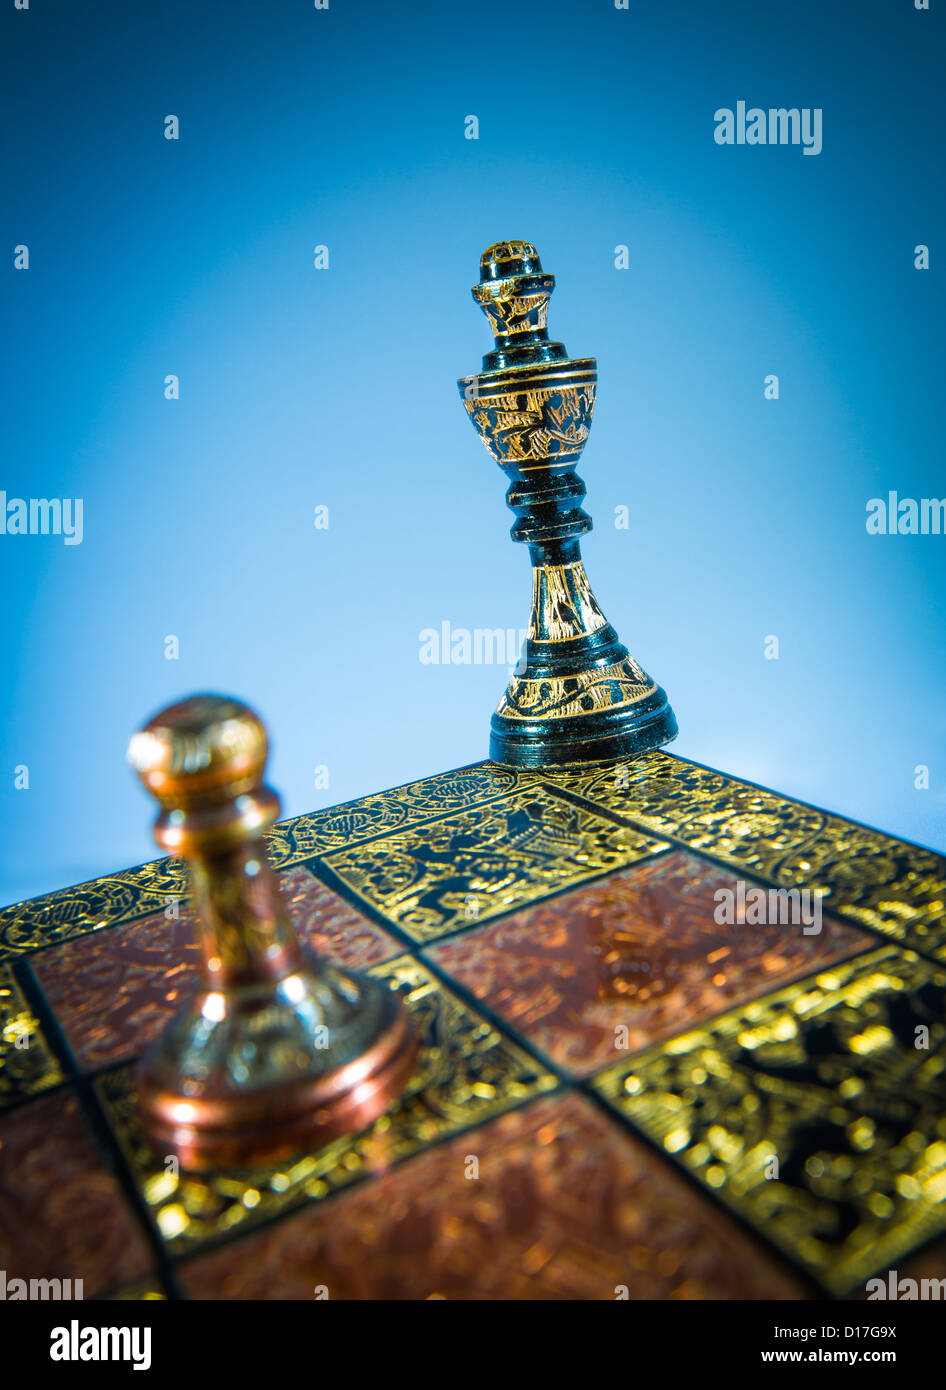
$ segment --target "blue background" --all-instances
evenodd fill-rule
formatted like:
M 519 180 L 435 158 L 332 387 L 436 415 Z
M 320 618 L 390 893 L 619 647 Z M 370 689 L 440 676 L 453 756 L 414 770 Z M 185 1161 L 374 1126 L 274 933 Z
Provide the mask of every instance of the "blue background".
M 491 346 L 485 320 L 468 295 L 484 245 L 504 237 L 532 239 L 558 282 L 549 326 L 573 354 L 599 358 L 599 408 L 581 469 L 596 527 L 583 549 L 597 597 L 635 656 L 668 690 L 682 729 L 674 751 L 939 848 L 945 847 L 944 537 L 869 537 L 865 503 L 892 488 L 915 499 L 946 494 L 942 444 L 943 6 L 918 13 L 912 3 L 635 4 L 620 12 L 607 0 L 489 6 L 259 0 L 224 4 L 42 0 L 19 12 L 3 8 L 4 411 L 0 486 L 11 496 L 85 498 L 83 545 L 51 537 L 0 537 L 3 692 L 0 737 L 0 901 L 11 901 L 153 857 L 151 807 L 123 760 L 129 733 L 167 700 L 203 688 L 235 693 L 261 710 L 272 732 L 271 778 L 291 815 L 486 757 L 489 716 L 507 679 L 504 667 L 420 664 L 418 632 L 427 627 L 525 627 L 530 593 L 527 550 L 509 542 L 504 478 L 475 437 L 453 385 Z M 748 104 L 823 108 L 823 153 L 804 157 L 799 147 L 718 147 L 713 112 Z M 932 269 L 914 270 L 913 247 L 931 245 Z M 781 400 L 763 399 L 765 374 L 780 375 Z M 30 271 L 12 269 L 17 243 L 30 245 Z M 166 114 L 180 116 L 180 141 L 163 138 Z M 30 790 L 14 791 L 13 768 L 29 766 Z M 914 789 L 914 766 L 929 765 L 931 789 Z M 313 269 L 315 245 L 329 246 L 330 270 Z M 763 659 L 766 635 L 780 637 L 780 660 Z M 163 398 L 167 374 L 180 376 L 180 400 Z M 180 660 L 165 660 L 165 635 L 180 637 Z M 630 507 L 630 529 L 614 529 L 614 507 Z M 317 504 L 331 509 L 327 532 L 312 525 Z M 618 244 L 629 246 L 630 269 L 613 268 Z M 479 140 L 463 138 L 468 114 L 479 116 Z M 315 765 L 329 767 L 329 788 L 314 788 Z

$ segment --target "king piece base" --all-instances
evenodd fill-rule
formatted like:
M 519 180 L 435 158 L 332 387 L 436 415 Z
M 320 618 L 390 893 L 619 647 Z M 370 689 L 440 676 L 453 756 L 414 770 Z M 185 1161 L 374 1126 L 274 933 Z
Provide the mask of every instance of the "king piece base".
M 640 707 L 629 713 L 570 718 L 567 722 L 567 731 L 554 727 L 558 721 L 508 719 L 497 713 L 491 717 L 489 755 L 492 762 L 514 768 L 536 768 L 581 763 L 603 762 L 633 756 L 668 743 L 677 736 L 678 728 L 674 713 L 662 688 L 657 687 Z

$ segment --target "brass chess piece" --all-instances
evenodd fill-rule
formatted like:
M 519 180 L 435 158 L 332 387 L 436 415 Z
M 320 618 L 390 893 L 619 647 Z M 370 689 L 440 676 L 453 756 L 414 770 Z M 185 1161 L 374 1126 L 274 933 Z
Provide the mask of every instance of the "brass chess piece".
M 629 654 L 597 604 L 582 563 L 578 538 L 592 528 L 592 520 L 580 505 L 586 490 L 575 469 L 589 433 L 594 406 L 597 376 L 595 359 L 568 359 L 564 344 L 548 339 L 547 314 L 555 276 L 544 273 L 535 246 L 520 240 L 494 243 L 482 254 L 480 280 L 471 293 L 486 314 L 495 340 L 494 350 L 484 355 L 481 373 L 458 380 L 460 395 L 483 443 L 512 481 L 505 499 L 518 518 L 511 530 L 512 539 L 528 544 L 534 573 L 531 624 L 523 656 L 491 721 L 490 759 L 500 764 L 529 767 L 615 759 L 659 746 L 675 738 L 678 724 L 665 694 Z
M 164 709 L 131 738 L 128 760 L 161 807 L 154 834 L 163 850 L 187 857 L 203 961 L 201 986 L 142 1060 L 138 1075 L 139 1106 L 147 1134 L 160 1151 L 174 1152 L 190 1168 L 228 1167 L 277 1159 L 371 1123 L 401 1091 L 411 1072 L 416 1046 L 409 1018 L 396 995 L 385 985 L 316 957 L 297 937 L 267 857 L 262 834 L 278 817 L 280 800 L 262 781 L 268 741 L 261 721 L 249 708 L 226 697 L 200 694 Z

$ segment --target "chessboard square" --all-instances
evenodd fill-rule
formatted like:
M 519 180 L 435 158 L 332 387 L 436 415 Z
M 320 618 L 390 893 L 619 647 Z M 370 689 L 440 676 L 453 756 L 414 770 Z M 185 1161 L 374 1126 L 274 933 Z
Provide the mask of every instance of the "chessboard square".
M 499 915 L 563 889 L 665 851 L 668 845 L 648 835 L 613 823 L 589 808 L 585 810 L 528 785 L 508 797 L 325 856 L 324 862 L 348 888 L 417 941 L 427 942 Z
M 287 903 L 293 923 L 303 939 L 318 955 L 331 957 L 346 969 L 365 971 L 404 952 L 402 943 L 303 867 L 299 866 L 279 875 L 279 885 Z
M 618 814 L 630 824 L 658 836 L 664 835 L 717 860 L 784 887 L 821 889 L 834 914 L 884 933 L 927 955 L 946 960 L 946 857 L 830 813 L 676 757 L 659 749 L 631 761 L 607 767 L 584 767 L 543 774 L 543 782 Z
M 194 988 L 200 956 L 187 904 L 178 904 L 164 912 L 155 913 L 109 930 L 77 937 L 31 958 L 30 966 L 46 1001 L 83 1072 L 135 1057 L 152 1041 Z
M 737 893 L 737 880 L 729 873 L 685 852 L 671 852 L 425 949 L 436 964 L 563 1069 L 581 1078 L 657 1041 L 671 1037 L 730 1008 L 876 945 L 876 939 L 849 925 L 812 915 L 808 935 L 804 923 L 760 926 L 718 924 L 718 892 Z
M 582 1095 L 571 1092 L 540 1098 L 420 1155 L 367 1184 L 339 1195 L 329 1204 L 294 1213 L 254 1236 L 185 1262 L 177 1271 L 184 1290 L 197 1299 L 485 1299 L 613 1300 L 623 1298 L 718 1299 L 803 1298 L 806 1292 L 798 1280 L 721 1211 Z
M 63 1071 L 43 1032 L 39 1021 L 30 1007 L 9 965 L 0 965 L 0 1110 L 37 1094 L 63 1081 Z
M 103 1161 L 74 1094 L 64 1091 L 32 1102 L 0 1118 L 0 1152 L 3 1156 L 0 1200 L 0 1278 L 6 1278 L 6 1299 L 14 1298 L 11 1280 L 83 1280 L 81 1298 L 126 1284 L 149 1273 L 155 1263 L 153 1252 L 115 1177 Z M 63 1298 L 78 1295 L 74 1283 L 69 1294 L 61 1287 Z M 54 1294 L 39 1292 L 30 1296 L 51 1298 Z
M 49 1005 L 84 1071 L 132 1059 L 144 1051 L 198 985 L 200 958 L 193 919 L 186 903 L 108 931 L 81 937 L 34 956 L 30 963 Z M 400 953 L 402 946 L 308 871 L 299 866 L 280 875 L 280 884 L 301 935 L 313 948 L 352 969 L 363 969 Z
M 614 1066 L 593 1079 L 595 1088 L 679 1163 L 801 1264 L 832 1294 L 842 1295 L 946 1227 L 946 1118 L 942 1106 L 946 1074 L 946 969 L 898 947 L 885 947 L 837 965 Z
M 175 1255 L 240 1228 L 247 1229 L 290 1207 L 321 1199 L 360 1178 L 385 1169 L 443 1138 L 505 1111 L 557 1086 L 557 1079 L 444 986 L 421 963 L 406 955 L 374 967 L 367 973 L 386 982 L 405 1000 L 421 1045 L 412 1078 L 398 1101 L 365 1131 L 340 1137 L 314 1152 L 252 1171 L 199 1175 L 176 1171 L 174 1161 L 150 1147 L 139 1125 L 131 1068 L 101 1074 L 95 1083 L 112 1127 L 160 1235 Z

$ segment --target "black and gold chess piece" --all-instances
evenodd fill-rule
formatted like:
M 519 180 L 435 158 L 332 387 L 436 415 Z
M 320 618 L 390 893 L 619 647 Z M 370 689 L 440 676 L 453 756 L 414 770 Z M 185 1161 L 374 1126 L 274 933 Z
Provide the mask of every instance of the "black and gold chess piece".
M 268 741 L 261 721 L 248 707 L 222 696 L 198 695 L 173 705 L 152 718 L 131 740 L 128 760 L 161 807 L 154 833 L 161 848 L 189 860 L 193 907 L 203 959 L 201 985 L 140 1063 L 138 1078 L 139 1105 L 145 1129 L 159 1151 L 176 1153 L 189 1168 L 233 1166 L 276 1159 L 370 1124 L 402 1089 L 411 1072 L 416 1046 L 409 1018 L 396 995 L 385 985 L 316 957 L 299 939 L 267 858 L 262 833 L 277 819 L 279 797 L 262 783 Z
M 543 271 L 535 246 L 522 240 L 495 243 L 482 254 L 480 281 L 471 291 L 488 318 L 495 340 L 494 350 L 484 355 L 482 371 L 457 383 L 472 422 L 488 451 L 512 480 L 505 499 L 517 518 L 510 535 L 529 546 L 533 575 L 532 621 L 523 656 L 491 721 L 490 756 L 494 762 L 523 768 L 620 758 L 665 744 L 677 735 L 677 722 L 664 692 L 629 654 L 596 602 L 580 556 L 579 537 L 592 529 L 592 520 L 580 505 L 586 490 L 575 469 L 588 436 L 594 407 L 597 376 L 595 359 L 570 359 L 563 344 L 549 340 L 546 312 L 556 279 Z

